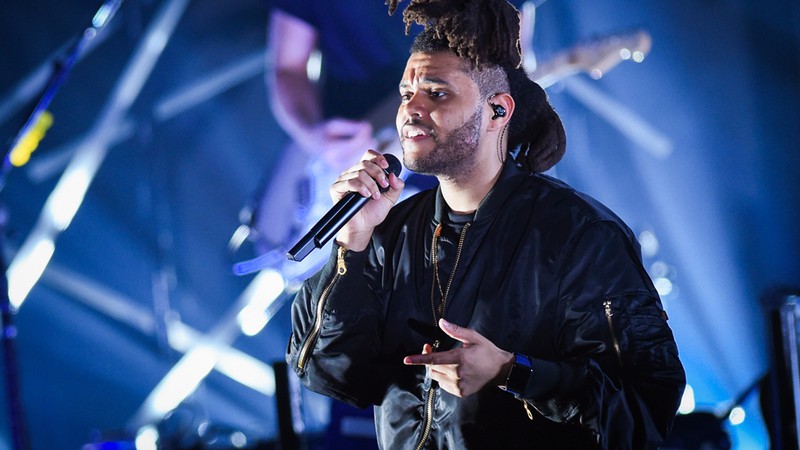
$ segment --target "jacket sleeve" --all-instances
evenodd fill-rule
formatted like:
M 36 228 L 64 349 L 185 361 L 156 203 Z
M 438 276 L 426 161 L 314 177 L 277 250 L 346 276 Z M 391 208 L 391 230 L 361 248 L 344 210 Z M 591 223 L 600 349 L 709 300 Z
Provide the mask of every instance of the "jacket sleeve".
M 653 449 L 665 439 L 674 418 L 685 384 L 685 374 L 678 357 L 678 350 L 658 296 L 641 262 L 638 246 L 630 231 L 611 221 L 596 221 L 584 227 L 566 247 L 561 267 L 556 309 L 558 321 L 554 345 L 560 357 L 558 361 L 534 361 L 534 370 L 523 397 L 543 415 L 557 422 L 579 423 L 593 433 L 599 444 L 605 449 Z
M 362 408 L 379 402 L 385 389 L 379 357 L 380 341 L 379 325 L 383 315 L 379 292 L 371 287 L 365 269 L 367 264 L 369 249 L 362 252 L 349 251 L 334 244 L 331 257 L 324 267 L 304 283 L 294 299 L 291 312 L 292 330 L 286 357 L 288 363 L 306 387 L 314 391 Z

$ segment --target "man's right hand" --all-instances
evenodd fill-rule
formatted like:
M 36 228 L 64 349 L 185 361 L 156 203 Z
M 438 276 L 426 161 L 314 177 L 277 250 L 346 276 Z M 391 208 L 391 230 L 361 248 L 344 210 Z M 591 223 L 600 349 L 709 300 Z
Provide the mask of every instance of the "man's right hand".
M 333 201 L 337 202 L 350 192 L 356 192 L 363 196 L 372 198 L 338 233 L 336 239 L 339 244 L 353 251 L 362 251 L 368 246 L 374 228 L 384 220 L 392 206 L 397 202 L 404 187 L 404 182 L 391 172 L 387 177 L 384 171 L 389 165 L 384 156 L 373 150 L 368 150 L 363 156 L 360 162 L 344 171 L 332 185 L 330 190 Z M 381 187 L 389 189 L 383 193 L 379 192 Z

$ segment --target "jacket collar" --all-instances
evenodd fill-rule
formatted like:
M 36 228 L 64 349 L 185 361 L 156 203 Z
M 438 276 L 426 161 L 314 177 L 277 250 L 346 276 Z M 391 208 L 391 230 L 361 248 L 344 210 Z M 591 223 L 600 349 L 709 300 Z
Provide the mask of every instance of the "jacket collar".
M 481 202 L 475 213 L 473 222 L 479 223 L 494 217 L 512 193 L 529 174 L 518 167 L 510 156 L 505 162 L 501 174 L 496 183 Z M 437 185 L 434 215 L 434 219 L 436 223 L 442 223 L 447 216 L 449 208 L 442 195 L 440 186 Z

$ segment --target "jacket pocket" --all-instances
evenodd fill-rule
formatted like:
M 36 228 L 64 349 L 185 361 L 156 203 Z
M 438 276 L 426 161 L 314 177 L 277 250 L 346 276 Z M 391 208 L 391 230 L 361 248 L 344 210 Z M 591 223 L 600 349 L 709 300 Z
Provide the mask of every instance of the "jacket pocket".
M 619 335 L 617 333 L 617 329 L 620 325 L 615 325 L 615 315 L 613 307 L 613 303 L 610 298 L 606 298 L 603 302 L 604 314 L 607 323 L 610 343 L 609 344 L 613 349 L 620 367 L 622 367 L 622 352 Z

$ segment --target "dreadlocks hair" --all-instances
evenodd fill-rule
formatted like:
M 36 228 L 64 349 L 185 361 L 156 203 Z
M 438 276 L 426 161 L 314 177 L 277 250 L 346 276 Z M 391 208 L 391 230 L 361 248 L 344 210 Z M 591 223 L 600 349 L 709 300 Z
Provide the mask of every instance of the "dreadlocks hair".
M 538 84 L 531 80 L 522 68 L 506 70 L 509 81 L 510 93 L 518 106 L 515 110 L 509 123 L 509 149 L 518 149 L 514 155 L 514 162 L 523 169 L 530 172 L 543 172 L 551 168 L 561 160 L 566 150 L 566 136 L 561 119 L 549 103 L 545 92 Z
M 438 40 L 444 40 L 458 56 L 472 61 L 474 67 L 479 67 L 484 64 L 510 64 L 517 68 L 521 63 L 519 12 L 505 0 L 485 0 L 481 1 L 467 0 L 412 0 L 403 13 L 407 34 L 413 22 L 425 26 L 426 31 L 430 30 Z M 400 0 L 387 0 L 390 15 L 394 13 Z
M 433 53 L 451 51 L 469 63 L 465 70 L 479 87 L 481 95 L 486 97 L 497 92 L 509 92 L 517 105 L 509 123 L 509 150 L 518 166 L 529 172 L 543 172 L 554 166 L 564 156 L 566 145 L 565 133 L 560 119 L 549 103 L 543 89 L 529 78 L 522 67 L 519 11 L 505 0 L 412 0 L 402 13 L 407 34 L 414 23 L 424 26 L 424 30 L 414 39 L 410 53 Z M 402 0 L 386 0 L 390 14 L 394 13 Z

